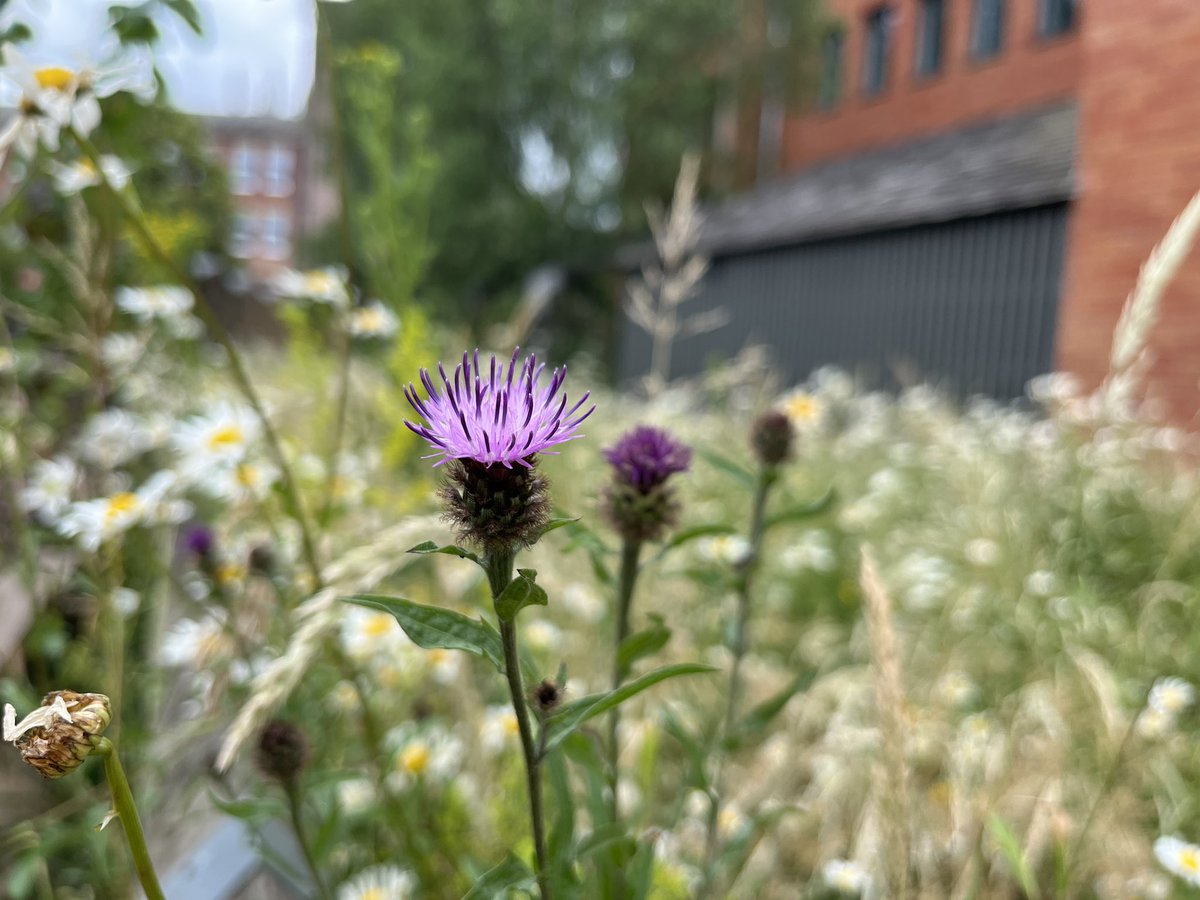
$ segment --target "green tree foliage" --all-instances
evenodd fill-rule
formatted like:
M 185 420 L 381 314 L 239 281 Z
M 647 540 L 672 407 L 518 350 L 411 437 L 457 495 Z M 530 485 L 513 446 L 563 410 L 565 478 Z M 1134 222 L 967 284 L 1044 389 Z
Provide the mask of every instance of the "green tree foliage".
M 403 161 L 412 149 L 411 129 L 419 129 L 435 157 L 429 208 L 429 235 L 433 250 L 422 291 L 441 309 L 464 316 L 478 325 L 503 316 L 492 301 L 513 291 L 533 268 L 548 261 L 564 263 L 574 271 L 593 272 L 605 265 L 614 246 L 644 232 L 643 203 L 668 198 L 684 150 L 710 149 L 715 111 L 739 73 L 738 55 L 767 53 L 766 43 L 748 49 L 740 39 L 737 5 L 718 0 L 619 0 L 615 2 L 498 0 L 361 0 L 353 4 L 325 6 L 337 46 L 352 49 L 373 41 L 397 51 L 400 60 L 390 96 L 396 110 L 392 157 Z M 604 293 L 594 279 L 583 285 L 573 278 L 567 288 L 599 307 Z M 799 21 L 810 0 L 782 0 L 771 15 Z

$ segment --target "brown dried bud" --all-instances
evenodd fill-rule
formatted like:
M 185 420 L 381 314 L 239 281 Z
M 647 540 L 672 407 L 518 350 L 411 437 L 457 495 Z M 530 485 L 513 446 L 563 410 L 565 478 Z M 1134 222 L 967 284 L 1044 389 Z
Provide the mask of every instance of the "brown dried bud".
M 779 410 L 769 410 L 758 417 L 752 427 L 751 442 L 755 455 L 765 467 L 774 468 L 790 457 L 793 441 L 793 427 L 787 415 Z
M 549 679 L 545 679 L 535 686 L 531 692 L 531 700 L 536 710 L 543 715 L 548 715 L 561 705 L 563 698 L 563 689 L 559 684 Z
M 75 770 L 95 749 L 111 719 L 110 699 L 103 694 L 85 693 L 63 690 L 47 694 L 41 705 L 17 725 L 13 707 L 6 705 L 3 726 L 3 740 L 12 742 L 21 750 L 22 759 L 45 777 L 52 779 L 60 778 Z
M 299 727 L 289 721 L 275 720 L 267 724 L 260 736 L 257 757 L 258 767 L 264 774 L 285 783 L 293 781 L 304 769 L 308 761 L 309 754 L 308 741 Z

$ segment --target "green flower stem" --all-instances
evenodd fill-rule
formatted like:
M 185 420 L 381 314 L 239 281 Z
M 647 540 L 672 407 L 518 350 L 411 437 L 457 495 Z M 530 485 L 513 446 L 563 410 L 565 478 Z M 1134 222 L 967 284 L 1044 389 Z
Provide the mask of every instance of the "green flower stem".
M 628 675 L 628 667 L 620 661 L 619 652 L 630 631 L 630 613 L 638 575 L 642 541 L 634 539 L 627 539 L 623 542 L 617 597 L 617 609 L 612 690 L 618 689 Z M 610 810 L 612 822 L 618 822 L 620 814 L 618 796 L 619 772 L 619 747 L 620 705 L 611 711 L 609 722 L 609 754 Z
M 119 760 L 115 746 L 106 738 L 100 738 L 94 751 L 103 758 L 105 772 L 113 798 L 114 808 L 120 820 L 133 858 L 140 882 L 148 900 L 165 900 L 147 848 L 144 835 L 133 796 L 123 768 Z
M 742 665 L 747 647 L 747 635 L 751 610 L 751 591 L 753 576 L 758 564 L 766 521 L 765 512 L 770 491 L 779 476 L 774 466 L 762 469 L 757 480 L 751 515 L 749 541 L 750 547 L 748 557 L 739 563 L 735 583 L 737 606 L 730 646 L 732 660 L 725 709 L 718 735 L 717 751 L 714 755 L 714 772 L 711 783 L 709 812 L 706 843 L 706 862 L 703 888 L 699 896 L 707 896 L 713 888 L 714 869 L 719 849 L 719 825 L 723 788 L 723 758 L 727 750 L 726 745 L 735 728 L 742 688 Z
M 535 744 L 521 674 L 516 622 L 498 619 L 505 660 L 505 673 L 519 730 L 526 772 L 529 804 L 537 867 L 537 877 L 542 900 L 551 900 L 546 842 L 539 754 Z M 512 580 L 514 557 L 513 553 L 496 553 L 487 556 L 486 567 L 493 599 L 497 598 Z
M 196 313 L 204 321 L 209 333 L 225 350 L 234 382 L 262 424 L 267 449 L 280 472 L 280 479 L 289 513 L 299 527 L 305 560 L 317 588 L 322 584 L 322 575 L 315 544 L 293 473 L 285 457 L 277 434 L 254 387 L 232 338 L 216 316 L 195 279 L 174 261 L 153 235 L 140 210 L 126 193 L 117 190 L 103 174 L 97 148 L 87 139 L 72 130 L 73 136 L 84 154 L 95 166 L 105 190 L 114 200 L 123 217 L 129 222 L 148 253 L 194 295 Z
M 313 853 L 306 838 L 306 833 L 303 825 L 301 795 L 297 779 L 292 778 L 282 782 L 288 805 L 291 824 L 294 834 L 319 896 L 324 900 L 332 900 L 332 896 L 329 892 L 322 878 Z

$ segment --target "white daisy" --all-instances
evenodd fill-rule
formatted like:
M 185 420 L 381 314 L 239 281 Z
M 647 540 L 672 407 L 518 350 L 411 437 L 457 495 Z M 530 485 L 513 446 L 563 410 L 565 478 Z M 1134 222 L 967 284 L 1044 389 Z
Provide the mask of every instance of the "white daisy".
M 354 815 L 366 811 L 376 802 L 377 790 L 375 782 L 366 778 L 355 778 L 340 782 L 337 787 L 337 796 L 338 804 L 342 812 L 347 815 Z
M 819 397 L 800 389 L 795 389 L 784 396 L 780 403 L 780 408 L 787 416 L 795 429 L 807 428 L 819 424 L 824 413 L 824 404 Z
M 99 185 L 106 180 L 114 189 L 121 190 L 130 182 L 131 170 L 115 155 L 102 155 L 99 168 L 89 159 L 83 158 L 68 164 L 52 162 L 52 173 L 56 188 L 60 194 L 68 196 L 76 194 L 87 188 Z
M 21 490 L 20 499 L 23 509 L 36 514 L 42 521 L 48 524 L 65 511 L 71 502 L 72 494 L 79 479 L 79 471 L 74 461 L 64 456 L 59 456 L 52 459 L 39 460 L 32 468 L 26 486 Z
M 702 557 L 711 561 L 724 563 L 730 565 L 737 565 L 746 562 L 751 552 L 751 545 L 746 539 L 738 535 L 720 535 L 706 538 L 697 543 L 697 551 Z
M 353 337 L 387 339 L 396 335 L 401 323 L 394 312 L 377 300 L 351 312 L 347 328 Z
M 136 492 L 143 509 L 143 520 L 148 524 L 178 524 L 191 517 L 193 510 L 192 504 L 182 498 L 183 485 L 178 474 L 171 470 L 167 469 L 158 471 L 145 480 Z
M 124 491 L 104 498 L 72 503 L 56 524 L 58 532 L 66 537 L 74 538 L 79 545 L 88 551 L 95 552 L 105 543 L 121 535 L 142 522 L 145 511 L 143 501 L 133 492 Z
M 821 572 L 831 572 L 837 567 L 837 557 L 830 543 L 828 535 L 825 531 L 818 529 L 810 529 L 801 534 L 794 542 L 780 552 L 779 559 L 785 569 L 795 572 L 810 570 Z
M 1175 718 L 1160 711 L 1152 708 L 1147 708 L 1140 713 L 1136 722 L 1136 730 L 1139 735 L 1148 739 L 1157 739 L 1166 735 L 1174 728 Z
M 558 627 L 544 620 L 537 619 L 527 625 L 524 630 L 524 639 L 531 648 L 537 650 L 553 650 L 559 647 L 562 639 L 562 632 Z
M 142 339 L 136 335 L 128 332 L 115 332 L 105 336 L 101 342 L 101 358 L 107 368 L 114 374 L 123 374 L 132 370 L 140 360 L 145 350 L 145 345 Z
M 126 587 L 118 587 L 111 592 L 111 599 L 113 607 L 122 617 L 128 617 L 137 612 L 141 602 L 141 598 L 137 591 Z
M 173 442 L 181 457 L 179 471 L 193 483 L 202 484 L 220 467 L 234 467 L 243 460 L 261 434 L 261 424 L 253 411 L 245 407 L 222 404 L 206 415 L 195 416 L 175 426 Z
M 512 742 L 516 740 L 519 730 L 517 718 L 511 706 L 503 705 L 494 705 L 487 708 L 480 724 L 479 734 L 482 747 L 490 755 L 497 755 L 510 746 L 515 746 Z
M 427 664 L 431 678 L 440 685 L 447 685 L 452 683 L 457 677 L 462 667 L 462 662 L 464 654 L 458 651 L 438 648 L 425 651 L 423 658 Z
M 346 272 L 342 267 L 332 266 L 326 268 L 301 271 L 286 269 L 281 272 L 272 280 L 271 285 L 277 295 L 284 298 L 298 300 L 307 300 L 340 308 L 349 306 L 349 294 L 346 282 Z
M 193 307 L 194 298 L 189 290 L 180 286 L 161 285 L 141 287 L 122 287 L 117 289 L 114 295 L 114 300 L 118 308 L 143 322 L 158 320 L 168 321 L 188 316 Z
M 1154 854 L 1162 866 L 1173 874 L 1196 886 L 1200 886 L 1200 847 L 1173 836 L 1160 836 L 1153 845 Z
M 855 862 L 842 859 L 834 859 L 826 862 L 822 869 L 822 875 L 825 882 L 832 889 L 842 894 L 851 896 L 860 895 L 867 891 L 870 883 L 870 878 L 863 868 Z
M 198 486 L 213 496 L 234 503 L 249 503 L 258 502 L 266 498 L 280 477 L 279 469 L 269 462 L 245 460 L 232 466 L 223 467 L 213 472 L 210 477 L 201 482 Z
M 417 882 L 412 874 L 395 866 L 377 866 L 361 872 L 338 889 L 337 900 L 407 900 L 415 896 Z
M 148 450 L 152 443 L 144 421 L 138 416 L 122 408 L 113 408 L 97 413 L 86 423 L 75 441 L 79 458 L 104 470 L 111 470 L 123 465 Z
M 164 637 L 159 650 L 159 660 L 165 667 L 206 669 L 215 661 L 232 655 L 235 649 L 233 641 L 224 628 L 223 617 L 219 611 L 213 611 L 201 620 L 183 618 L 173 624 Z
M 939 678 L 935 686 L 935 695 L 947 706 L 951 708 L 962 708 L 972 703 L 978 697 L 978 688 L 966 674 L 956 669 L 945 673 Z
M 341 636 L 344 649 L 355 660 L 379 659 L 397 660 L 411 643 L 393 616 L 388 613 L 355 606 L 344 613 L 341 618 Z
M 979 538 L 968 542 L 964 549 L 965 556 L 972 564 L 982 567 L 989 567 L 995 565 L 1000 559 L 1000 547 L 996 542 L 985 538 Z
M 387 778 L 389 786 L 396 790 L 402 790 L 416 779 L 445 782 L 459 772 L 465 753 L 465 748 L 461 740 L 442 728 L 431 728 L 414 733 L 398 728 L 389 738 L 390 742 L 399 743 L 394 760 L 394 770 Z
M 1180 677 L 1168 677 L 1157 680 L 1152 687 L 1148 699 L 1148 706 L 1152 709 L 1168 716 L 1174 717 L 1193 704 L 1195 700 L 1195 689 L 1190 683 Z

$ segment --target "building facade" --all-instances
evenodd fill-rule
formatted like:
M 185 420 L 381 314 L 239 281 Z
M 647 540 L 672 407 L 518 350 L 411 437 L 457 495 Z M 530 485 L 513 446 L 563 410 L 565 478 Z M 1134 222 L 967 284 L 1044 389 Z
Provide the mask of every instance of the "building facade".
M 230 255 L 241 261 L 252 278 L 267 278 L 282 267 L 295 265 L 297 241 L 329 221 L 337 211 L 336 189 L 323 174 L 319 143 L 308 121 L 267 118 L 230 117 L 206 119 L 214 151 L 226 169 L 235 212 L 227 247 Z
M 1091 384 L 1104 377 L 1116 319 L 1147 255 L 1200 184 L 1200 2 L 1184 0 L 828 0 L 811 100 L 788 114 L 782 130 L 779 175 L 709 212 L 699 249 L 714 261 L 693 309 L 723 305 L 732 316 L 728 328 L 684 342 L 676 349 L 677 375 L 692 372 L 749 342 L 768 344 L 787 377 L 802 379 L 817 365 L 838 364 L 884 384 L 926 378 L 962 392 L 1017 397 L 1030 377 L 1055 368 L 1076 372 Z M 1152 335 L 1151 389 L 1178 419 L 1190 419 L 1200 405 L 1200 256 L 1194 253 L 1164 299 L 1161 320 Z M 637 375 L 641 338 L 627 333 L 622 368 Z

